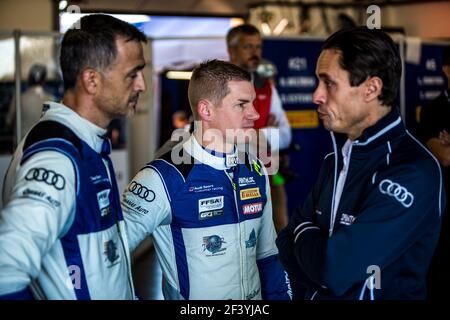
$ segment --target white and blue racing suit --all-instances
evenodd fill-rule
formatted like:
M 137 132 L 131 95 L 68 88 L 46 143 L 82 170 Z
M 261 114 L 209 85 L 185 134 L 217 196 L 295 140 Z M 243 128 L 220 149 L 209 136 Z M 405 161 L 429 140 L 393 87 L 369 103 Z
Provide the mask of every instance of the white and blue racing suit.
M 163 291 L 165 299 L 210 299 L 214 300 L 229 299 L 288 299 L 288 281 L 278 259 L 278 251 L 275 245 L 276 235 L 272 220 L 272 210 L 269 182 L 263 165 L 257 160 L 245 155 L 240 162 L 237 149 L 233 154 L 222 154 L 204 149 L 192 135 L 186 142 L 178 144 L 170 151 L 145 166 L 132 180 L 122 198 L 122 206 L 129 236 L 130 250 L 134 249 L 147 235 L 153 235 L 157 256 L 163 271 Z
M 0 298 L 11 299 L 37 298 L 41 299 L 134 299 L 134 291 L 131 277 L 128 244 L 112 163 L 107 154 L 110 150 L 109 140 L 102 138 L 107 131 L 96 126 L 65 106 L 57 103 L 45 103 L 47 110 L 38 124 L 34 126 L 18 147 L 5 179 L 4 190 L 4 202 L 6 206 L 1 213 L 0 228 Z

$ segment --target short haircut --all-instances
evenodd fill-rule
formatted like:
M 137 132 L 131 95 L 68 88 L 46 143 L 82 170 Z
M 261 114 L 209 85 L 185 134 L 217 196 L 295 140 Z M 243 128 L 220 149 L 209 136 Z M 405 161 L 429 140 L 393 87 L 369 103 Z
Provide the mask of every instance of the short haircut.
M 188 96 L 191 108 L 195 119 L 198 119 L 196 107 L 198 103 L 201 99 L 206 99 L 215 105 L 219 105 L 223 99 L 230 91 L 228 86 L 228 82 L 233 81 L 246 81 L 251 82 L 251 76 L 247 71 L 231 63 L 219 60 L 212 60 L 201 63 L 198 67 L 194 69 L 189 83 L 188 92 Z
M 93 68 L 100 71 L 106 71 L 116 59 L 117 54 L 116 39 L 122 37 L 128 41 L 148 42 L 145 35 L 135 27 L 128 23 L 108 15 L 100 14 L 92 14 L 81 18 L 76 24 L 74 28 L 68 30 L 64 35 L 61 46 L 60 61 L 65 90 L 70 89 L 75 87 L 78 75 L 86 68 Z
M 445 47 L 442 56 L 442 65 L 450 66 L 450 45 Z
M 349 73 L 349 78 L 351 86 L 357 86 L 370 77 L 377 76 L 382 80 L 383 84 L 382 92 L 378 98 L 384 106 L 392 106 L 396 98 L 400 81 L 402 70 L 401 59 L 397 47 L 389 35 L 380 30 L 363 27 L 356 27 L 341 30 L 331 35 L 325 42 L 322 49 L 333 49 L 339 51 L 340 55 L 339 63 L 341 67 Z
M 254 26 L 250 24 L 241 24 L 243 25 L 236 26 L 229 30 L 226 36 L 226 40 L 228 48 L 229 47 L 236 47 L 238 44 L 241 36 L 244 35 L 260 35 L 260 33 L 258 29 Z

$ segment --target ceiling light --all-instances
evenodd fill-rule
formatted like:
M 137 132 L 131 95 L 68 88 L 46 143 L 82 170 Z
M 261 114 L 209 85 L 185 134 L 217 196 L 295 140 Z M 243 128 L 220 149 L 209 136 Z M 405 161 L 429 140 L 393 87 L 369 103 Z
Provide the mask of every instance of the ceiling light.
M 179 80 L 190 80 L 192 73 L 192 71 L 169 71 L 165 74 L 168 79 Z
M 274 35 L 280 35 L 284 30 L 288 24 L 290 22 L 285 18 L 283 18 L 277 25 L 274 29 L 273 31 Z
M 63 0 L 59 2 L 59 9 L 60 11 L 64 11 L 66 8 L 68 4 L 68 2 L 69 1 Z
M 261 24 L 261 28 L 264 35 L 269 35 L 271 34 L 271 30 L 269 25 L 267 24 L 269 23 L 264 22 L 262 23 Z

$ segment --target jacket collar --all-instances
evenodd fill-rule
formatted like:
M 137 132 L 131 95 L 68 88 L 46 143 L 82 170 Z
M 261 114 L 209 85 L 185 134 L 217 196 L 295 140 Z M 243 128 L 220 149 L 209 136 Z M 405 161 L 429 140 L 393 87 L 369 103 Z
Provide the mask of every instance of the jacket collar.
M 354 141 L 354 147 L 362 147 L 369 146 L 372 148 L 379 145 L 400 135 L 405 132 L 405 128 L 399 112 L 397 108 L 392 108 L 392 110 L 385 116 L 372 126 L 365 129 L 359 138 Z M 335 136 L 338 147 L 341 148 L 347 139 L 347 136 L 344 134 L 330 133 Z

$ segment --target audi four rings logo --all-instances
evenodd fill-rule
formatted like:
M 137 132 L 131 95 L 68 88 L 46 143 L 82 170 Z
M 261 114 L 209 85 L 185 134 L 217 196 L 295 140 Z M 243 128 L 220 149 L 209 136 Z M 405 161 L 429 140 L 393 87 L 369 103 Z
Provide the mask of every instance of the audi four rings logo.
M 379 189 L 381 193 L 386 194 L 393 197 L 403 205 L 404 207 L 409 208 L 412 204 L 414 200 L 414 196 L 407 189 L 403 187 L 399 184 L 392 181 L 388 179 L 385 179 L 381 181 L 379 185 Z
M 58 190 L 60 190 L 64 189 L 65 185 L 65 180 L 63 176 L 51 170 L 49 170 L 42 168 L 33 168 L 28 171 L 28 172 L 25 177 L 25 179 L 29 181 L 34 180 L 40 182 L 44 182 L 49 185 L 52 186 Z
M 151 190 L 149 189 L 145 186 L 140 184 L 133 180 L 130 184 L 128 188 L 129 191 L 136 195 L 140 198 L 148 202 L 150 202 L 154 201 L 155 197 L 155 193 Z

